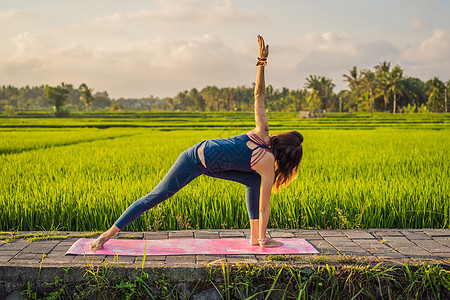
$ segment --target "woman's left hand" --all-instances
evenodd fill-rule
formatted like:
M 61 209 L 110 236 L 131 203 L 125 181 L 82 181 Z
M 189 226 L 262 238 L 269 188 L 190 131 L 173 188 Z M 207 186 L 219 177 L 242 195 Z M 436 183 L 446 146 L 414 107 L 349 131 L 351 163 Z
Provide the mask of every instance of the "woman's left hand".
M 264 40 L 262 36 L 258 35 L 257 38 L 258 38 L 259 50 L 259 58 L 267 58 L 269 54 L 269 45 L 265 45 L 265 44 Z

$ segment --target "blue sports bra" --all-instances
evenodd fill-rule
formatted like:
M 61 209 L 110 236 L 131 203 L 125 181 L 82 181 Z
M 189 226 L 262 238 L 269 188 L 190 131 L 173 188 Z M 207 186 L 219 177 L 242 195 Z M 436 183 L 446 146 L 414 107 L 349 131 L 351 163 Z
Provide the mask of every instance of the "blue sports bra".
M 253 172 L 252 168 L 263 156 L 266 151 L 271 152 L 266 143 L 254 133 L 242 134 L 233 137 L 221 139 L 213 139 L 205 141 L 204 153 L 206 165 L 210 171 L 215 172 L 234 170 L 249 172 Z M 257 148 L 250 149 L 247 145 L 248 140 L 257 144 Z M 253 140 L 249 138 L 249 134 L 253 139 Z

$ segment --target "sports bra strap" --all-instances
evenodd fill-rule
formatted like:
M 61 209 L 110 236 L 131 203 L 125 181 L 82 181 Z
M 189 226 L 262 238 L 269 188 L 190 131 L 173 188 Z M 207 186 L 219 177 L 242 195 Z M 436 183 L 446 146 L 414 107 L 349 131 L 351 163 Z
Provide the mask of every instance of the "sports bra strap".
M 269 142 L 264 142 L 264 140 L 263 140 L 256 134 L 252 132 L 248 133 L 249 137 L 253 138 L 257 143 L 258 144 L 262 146 L 266 146 L 267 148 Z
M 253 149 L 253 153 L 251 157 L 251 167 L 252 167 L 260 161 L 264 156 L 265 152 L 269 152 L 272 153 L 270 149 L 262 145 L 261 145 L 258 147 Z
M 251 167 L 252 167 L 260 161 L 263 157 L 266 151 L 267 152 L 273 153 L 272 152 L 268 147 L 270 142 L 267 143 L 262 140 L 259 136 L 252 132 L 247 134 L 250 137 L 254 139 L 251 141 L 256 142 L 257 146 L 253 149 L 253 153 L 251 159 Z

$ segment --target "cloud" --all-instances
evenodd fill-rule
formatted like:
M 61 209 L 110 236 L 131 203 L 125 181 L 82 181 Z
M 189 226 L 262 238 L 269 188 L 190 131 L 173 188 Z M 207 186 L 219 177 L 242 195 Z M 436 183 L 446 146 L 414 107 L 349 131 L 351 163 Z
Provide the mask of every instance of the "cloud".
M 189 89 L 195 86 L 210 84 L 229 86 L 240 85 L 249 81 L 244 78 L 249 72 L 242 72 L 241 63 L 247 56 L 227 46 L 215 36 L 208 34 L 182 40 L 148 39 L 126 44 L 119 48 L 98 47 L 90 49 L 83 45 L 76 43 L 59 45 L 57 42 L 47 41 L 47 37 L 29 33 L 22 33 L 13 38 L 16 48 L 15 54 L 6 59 L 0 59 L 0 77 L 8 77 L 8 81 L 15 85 L 35 84 L 57 84 L 63 81 L 72 83 L 76 85 L 85 82 L 100 90 L 107 90 L 114 97 L 140 97 L 152 94 L 159 96 L 168 96 L 183 89 Z
M 438 76 L 447 81 L 450 77 L 450 30 L 436 29 L 430 38 L 426 39 L 417 45 L 411 45 L 402 50 L 399 60 L 401 65 L 405 67 L 405 71 L 411 72 L 410 76 L 418 76 L 425 79 L 431 78 L 435 76 Z
M 67 30 L 78 33 L 88 33 L 114 35 L 123 35 L 130 31 L 140 30 L 142 25 L 149 24 L 152 26 L 149 30 L 161 33 L 168 30 L 184 30 L 192 32 L 192 28 L 199 28 L 202 32 L 206 28 L 213 26 L 221 26 L 225 25 L 230 28 L 243 23 L 263 23 L 268 22 L 268 18 L 262 15 L 256 13 L 239 11 L 234 5 L 231 0 L 217 0 L 213 1 L 201 0 L 158 0 L 154 9 L 143 9 L 128 13 L 117 13 L 70 25 Z
M 401 59 L 406 62 L 413 63 L 422 63 L 439 62 L 450 61 L 450 30 L 436 29 L 430 38 L 423 41 L 417 46 L 410 46 L 406 48 L 402 51 Z
M 25 19 L 33 15 L 34 14 L 29 11 L 23 10 L 11 10 L 7 11 L 0 11 L 0 24 L 2 23 L 6 23 L 8 24 L 12 22 Z
M 423 29 L 430 28 L 431 26 L 431 24 L 420 19 L 415 17 L 411 18 L 408 21 L 409 26 L 414 29 Z
M 34 85 L 47 84 L 56 85 L 62 82 L 72 83 L 76 86 L 84 82 L 98 90 L 107 90 L 112 97 L 142 97 L 152 94 L 156 96 L 173 96 L 176 92 L 194 87 L 200 89 L 207 85 L 229 86 L 250 85 L 255 80 L 256 70 L 254 65 L 256 44 L 228 44 L 214 34 L 196 34 L 191 37 L 172 38 L 168 37 L 148 38 L 123 42 L 118 47 L 100 46 L 84 41 L 77 42 L 75 38 L 68 42 L 52 39 L 50 36 L 24 32 L 13 37 L 11 41 L 15 46 L 15 51 L 9 56 L 0 56 L 0 81 L 15 85 Z M 284 86 L 291 88 L 302 88 L 309 73 L 330 77 L 336 85 L 336 91 L 346 87 L 341 76 L 355 65 L 360 69 L 370 68 L 385 60 L 390 61 L 392 66 L 399 62 L 404 69 L 406 75 L 416 76 L 420 78 L 438 76 L 445 79 L 450 77 L 450 30 L 436 30 L 430 37 L 417 44 L 400 50 L 390 43 L 383 41 L 364 42 L 344 34 L 326 33 L 308 33 L 298 38 L 295 45 L 272 45 L 266 77 L 266 82 L 277 88 Z M 111 22 L 121 22 L 121 17 L 110 18 Z
M 128 14 L 129 18 L 153 23 L 156 22 L 173 23 L 186 25 L 186 22 L 205 23 L 244 22 L 262 22 L 267 21 L 266 17 L 256 13 L 242 12 L 235 7 L 231 0 L 218 0 L 214 1 L 198 0 L 185 0 L 181 1 L 177 0 L 159 0 L 157 3 L 157 8 L 149 10 L 141 10 L 137 12 Z
M 63 31 L 67 31 L 78 33 L 91 33 L 111 36 L 118 35 L 123 35 L 125 32 L 125 25 L 127 20 L 124 14 L 120 13 L 116 13 L 108 16 L 102 17 L 98 17 L 88 22 L 71 24 Z
M 385 41 L 374 41 L 365 43 L 349 37 L 345 34 L 323 33 L 322 34 L 313 32 L 300 37 L 299 42 L 302 48 L 307 49 L 304 53 L 303 57 L 299 62 L 297 66 L 298 70 L 304 72 L 318 73 L 326 71 L 343 70 L 348 69 L 355 65 L 361 67 L 371 67 L 381 61 L 394 59 L 398 55 L 399 51 L 392 43 Z

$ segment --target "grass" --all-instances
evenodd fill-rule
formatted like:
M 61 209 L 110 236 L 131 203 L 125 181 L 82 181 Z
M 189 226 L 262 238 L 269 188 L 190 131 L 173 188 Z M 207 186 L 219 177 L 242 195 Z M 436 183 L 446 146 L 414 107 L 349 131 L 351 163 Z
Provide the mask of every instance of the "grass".
M 340 253 L 336 256 L 324 255 L 306 255 L 308 256 L 300 255 L 277 255 L 269 254 L 264 260 L 275 262 L 304 262 L 312 264 L 329 264 L 333 263 L 338 264 L 347 264 L 362 263 L 365 261 L 365 257 L 359 257 Z
M 95 232 L 70 234 L 64 234 L 60 232 L 54 232 L 50 231 L 50 232 L 23 233 L 15 232 L 0 232 L 0 242 L 7 243 L 13 242 L 14 240 L 21 239 L 26 239 L 30 242 L 41 240 L 61 240 L 74 237 L 79 238 L 89 238 L 97 235 L 101 233 L 100 231 Z
M 0 230 L 39 230 L 43 228 L 74 231 L 106 230 L 118 218 L 128 205 L 149 192 L 162 178 L 181 152 L 204 139 L 227 137 L 248 131 L 253 121 L 251 114 L 241 113 L 201 113 L 85 114 L 72 119 L 38 118 L 27 118 L 23 115 L 12 118 L 0 118 L 0 154 Z M 283 228 L 449 228 L 450 161 L 450 118 L 443 114 L 415 115 L 376 115 L 372 120 L 363 115 L 346 116 L 334 115 L 324 119 L 297 119 L 294 114 L 271 114 L 269 123 L 274 125 L 273 132 L 294 129 L 301 131 L 305 137 L 304 157 L 297 180 L 279 194 L 272 196 L 270 227 Z M 249 227 L 244 198 L 244 187 L 235 183 L 201 176 L 170 199 L 144 214 L 128 227 L 129 231 Z M 127 124 L 133 127 L 101 129 L 81 127 L 91 124 L 116 125 Z M 62 128 L 49 128 L 45 126 L 61 126 Z M 17 126 L 9 129 L 3 126 Z M 80 127 L 69 128 L 75 124 Z
M 143 269 L 139 272 L 127 272 L 127 275 L 108 265 L 85 266 L 83 280 L 74 283 L 70 278 L 73 269 L 65 269 L 64 278 L 56 277 L 54 282 L 48 282 L 32 284 L 28 283 L 27 289 L 22 291 L 22 295 L 30 299 L 90 299 L 94 298 L 115 299 L 182 299 L 194 297 L 204 291 L 217 291 L 223 299 L 387 299 L 447 299 L 450 294 L 450 272 L 439 265 L 430 263 L 398 265 L 388 265 L 384 263 L 375 264 L 353 264 L 339 267 L 324 265 L 299 268 L 291 266 L 265 266 L 246 264 L 232 266 L 225 264 L 219 267 L 209 267 L 209 277 L 198 280 L 172 281 L 170 276 L 164 270 L 156 271 Z

